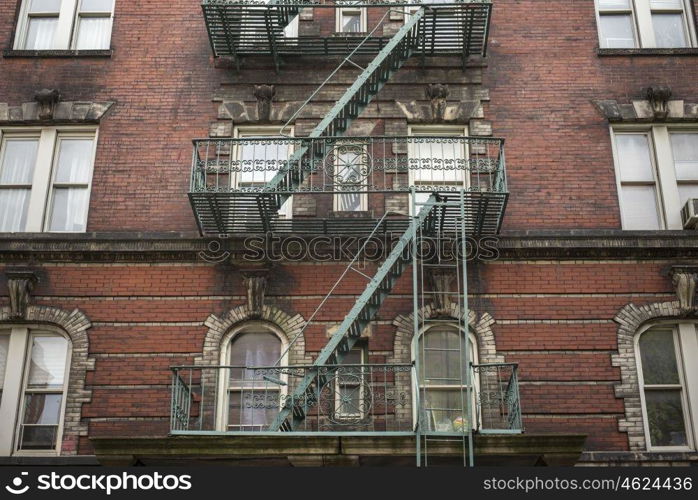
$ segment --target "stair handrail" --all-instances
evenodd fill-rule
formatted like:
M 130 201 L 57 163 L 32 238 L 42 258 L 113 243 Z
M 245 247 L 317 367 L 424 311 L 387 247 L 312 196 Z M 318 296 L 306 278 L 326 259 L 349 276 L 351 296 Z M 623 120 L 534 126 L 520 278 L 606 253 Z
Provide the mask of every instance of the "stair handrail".
M 342 61 L 332 72 L 292 115 L 282 127 L 279 131 L 279 135 L 285 137 L 291 137 L 290 135 L 286 135 L 284 131 L 296 118 L 300 113 L 320 91 L 347 62 L 351 62 L 350 58 L 367 42 L 381 25 L 388 15 L 396 9 L 389 8 L 386 12 L 376 24 L 375 26 L 364 38 Z M 402 11 L 398 11 L 407 15 L 413 15 L 413 13 L 409 13 Z
M 324 298 L 297 334 L 293 338 L 274 364 L 272 365 L 275 367 L 280 366 L 280 363 L 288 353 L 295 343 L 301 337 L 308 326 L 319 312 L 341 282 L 356 262 L 383 222 L 389 215 L 401 215 L 397 212 L 393 211 L 387 211 L 378 221 L 362 246 L 356 253 L 352 260 Z

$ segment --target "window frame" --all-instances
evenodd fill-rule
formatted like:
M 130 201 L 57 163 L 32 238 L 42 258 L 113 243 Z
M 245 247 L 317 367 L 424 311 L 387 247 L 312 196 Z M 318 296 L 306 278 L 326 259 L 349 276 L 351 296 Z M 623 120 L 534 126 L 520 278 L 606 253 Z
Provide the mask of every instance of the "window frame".
M 350 36 L 355 34 L 368 33 L 367 24 L 367 8 L 350 5 L 346 6 L 335 9 L 336 14 L 335 17 L 335 32 L 339 34 Z M 360 31 L 343 31 L 343 19 L 345 15 L 357 15 L 358 13 Z
M 58 18 L 58 22 L 51 47 L 46 49 L 36 49 L 26 48 L 26 44 L 30 17 L 41 17 L 31 15 L 29 11 L 31 0 L 22 0 L 13 46 L 13 50 L 36 50 L 43 51 L 66 50 L 77 50 L 77 37 L 81 15 L 80 8 L 83 0 L 61 0 L 61 5 L 57 16 L 49 16 Z M 116 4 L 116 0 L 112 0 L 110 16 L 104 15 L 105 11 L 87 13 L 87 17 L 106 17 L 110 18 L 109 38 L 110 42 L 108 48 L 92 48 L 79 50 L 111 50 L 111 44 Z
M 73 354 L 73 347 L 71 338 L 60 329 L 47 325 L 30 325 L 0 325 L 0 331 L 5 336 L 5 331 L 9 331 L 10 337 L 2 401 L 0 403 L 0 418 L 4 422 L 14 422 L 11 431 L 4 435 L 0 435 L 0 456 L 60 456 L 62 448 L 68 392 L 70 385 L 71 366 Z M 21 431 L 24 415 L 24 399 L 27 392 L 27 387 L 31 357 L 32 339 L 37 336 L 49 336 L 65 338 L 67 345 L 61 405 L 56 435 L 56 445 L 55 449 L 35 450 L 25 450 L 19 449 Z M 33 393 L 57 393 L 57 390 L 29 392 Z
M 337 191 L 336 186 L 339 184 L 333 179 L 333 212 L 350 213 L 363 212 L 368 211 L 368 176 L 358 183 L 354 184 L 359 190 L 353 191 L 349 191 L 348 193 L 358 195 L 359 201 L 359 205 L 357 209 L 351 210 L 342 209 L 342 196 L 348 192 Z M 335 171 L 339 166 L 341 152 L 341 148 L 348 148 L 361 147 L 363 151 L 363 155 L 368 159 L 368 144 L 349 143 L 345 145 L 340 144 L 334 147 L 333 152 L 334 161 L 333 164 Z
M 351 351 L 358 351 L 360 355 L 359 363 L 361 366 L 359 373 L 360 378 L 359 382 L 342 382 L 341 377 L 341 371 L 335 381 L 336 385 L 334 392 L 334 402 L 333 415 L 336 420 L 352 420 L 357 418 L 362 420 L 367 416 L 367 412 L 362 403 L 365 397 L 366 386 L 370 384 L 370 380 L 366 380 L 367 377 L 371 377 L 370 369 L 367 373 L 364 369 L 368 357 L 367 344 L 358 344 L 353 347 Z M 342 394 L 342 390 L 346 388 L 355 388 L 359 387 L 359 401 L 360 407 L 358 412 L 354 413 L 343 412 L 338 409 L 343 407 L 340 399 Z
M 295 132 L 295 127 L 291 126 L 287 127 L 288 133 L 284 135 L 280 135 L 281 126 L 275 125 L 252 125 L 250 126 L 236 126 L 233 130 L 233 138 L 237 139 L 252 138 L 268 138 L 272 139 L 276 138 L 281 139 L 290 138 L 294 138 Z M 293 194 L 284 203 L 279 211 L 280 217 L 288 220 L 293 218 Z M 231 154 L 235 161 L 240 161 L 240 157 L 242 144 L 236 143 Z M 229 183 L 231 188 L 237 188 L 239 185 L 239 173 L 231 173 Z M 289 158 L 294 153 L 294 144 L 289 144 L 288 149 Z
M 651 452 L 676 452 L 695 451 L 698 447 L 698 355 L 687 356 L 687 352 L 692 352 L 698 354 L 698 324 L 690 321 L 660 321 L 646 324 L 636 332 L 633 342 L 635 353 L 635 363 L 638 379 L 638 388 L 641 402 L 642 422 L 645 438 L 645 448 Z M 644 374 L 642 368 L 641 353 L 639 342 L 642 334 L 654 328 L 673 331 L 677 367 L 681 388 L 681 397 L 683 408 L 687 446 L 652 446 L 651 441 L 645 394 Z M 696 380 L 695 384 L 689 385 L 689 380 Z
M 471 371 L 470 366 L 465 366 L 471 375 L 470 385 L 460 384 L 449 385 L 443 384 L 424 384 L 420 381 L 419 340 L 433 328 L 450 328 L 466 338 L 464 328 L 455 321 L 427 325 L 421 324 L 418 336 L 412 339 L 411 348 L 412 361 L 415 365 L 415 377 L 414 392 L 418 391 L 420 395 L 413 393 L 412 399 L 413 417 L 413 423 L 417 426 L 418 418 L 418 413 L 421 409 L 419 404 L 425 391 L 429 389 L 439 391 L 451 391 L 465 390 L 470 396 L 474 416 L 468 416 L 471 421 L 473 432 L 480 427 L 481 422 L 471 418 L 476 415 L 480 417 L 480 412 L 477 407 L 477 394 L 480 384 L 479 376 Z M 472 350 L 472 360 L 468 352 L 466 362 L 476 366 L 479 362 L 479 347 L 477 337 L 468 327 L 465 349 Z M 431 432 L 442 432 L 432 428 Z
M 657 205 L 659 210 L 660 230 L 683 230 L 683 224 L 681 218 L 681 211 L 683 207 L 681 203 L 674 162 L 671 140 L 671 133 L 694 133 L 698 135 L 698 126 L 694 124 L 653 124 L 629 124 L 617 125 L 613 124 L 609 125 L 616 184 L 616 189 L 622 229 L 625 230 L 626 224 L 623 215 L 619 154 L 616 143 L 616 135 L 621 134 L 645 133 L 649 137 L 650 153 L 653 169 L 653 175 L 656 181 Z
M 229 331 L 222 339 L 220 353 L 220 366 L 229 366 L 230 347 L 235 338 L 246 333 L 260 332 L 264 331 L 274 335 L 280 340 L 280 352 L 282 356 L 278 366 L 283 367 L 288 366 L 289 354 L 288 349 L 289 343 L 283 331 L 275 325 L 260 320 L 244 321 Z M 217 392 L 218 396 L 216 407 L 216 431 L 229 433 L 240 432 L 246 433 L 264 431 L 263 427 L 257 430 L 242 429 L 243 426 L 236 426 L 242 428 L 232 431 L 228 422 L 230 402 L 229 397 L 230 392 L 237 390 L 243 395 L 245 389 L 257 390 L 257 385 L 241 387 L 230 387 L 229 381 L 230 377 L 229 368 L 220 368 Z M 281 405 L 288 392 L 288 374 L 282 373 L 279 378 L 285 385 L 279 386 L 279 412 L 281 409 Z M 268 386 L 258 385 L 262 388 L 268 390 Z M 253 427 L 257 425 L 252 425 L 246 427 Z
M 683 48 L 693 48 L 697 46 L 695 18 L 693 10 L 693 3 L 689 0 L 680 0 L 684 9 L 652 9 L 650 0 L 629 0 L 630 9 L 619 8 L 615 9 L 601 9 L 598 0 L 594 0 L 595 14 L 597 26 L 597 34 L 599 46 L 602 50 L 622 50 L 645 49 L 658 49 L 652 18 L 653 12 L 681 13 L 683 21 L 684 33 L 686 45 L 682 47 L 661 47 L 666 49 Z M 617 15 L 629 13 L 634 36 L 635 47 L 602 47 L 601 17 L 605 15 Z
M 29 233 L 37 233 L 41 232 L 71 234 L 81 234 L 86 232 L 92 192 L 92 187 L 99 134 L 98 126 L 55 126 L 51 127 L 0 127 L 0 161 L 3 157 L 5 141 L 9 138 L 17 137 L 38 138 L 37 152 L 27 214 L 26 227 L 20 232 Z M 60 141 L 65 137 L 74 138 L 90 138 L 93 142 L 90 160 L 89 180 L 86 187 L 87 191 L 86 210 L 84 216 L 85 231 L 59 231 L 50 229 L 50 216 L 53 212 L 53 203 L 54 181 L 56 175 Z

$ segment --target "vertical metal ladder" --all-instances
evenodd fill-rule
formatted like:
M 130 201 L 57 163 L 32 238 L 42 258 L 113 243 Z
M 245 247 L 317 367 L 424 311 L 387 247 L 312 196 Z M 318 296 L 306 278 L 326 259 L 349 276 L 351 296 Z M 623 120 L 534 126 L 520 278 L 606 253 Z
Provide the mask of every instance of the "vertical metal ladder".
M 362 332 L 374 318 L 384 301 L 389 295 L 394 285 L 410 262 L 413 242 L 417 234 L 430 232 L 436 223 L 433 211 L 438 196 L 432 194 L 416 215 L 412 217 L 408 227 L 349 312 L 315 360 L 312 367 L 294 389 L 293 393 L 287 396 L 281 410 L 269 427 L 268 431 L 293 431 L 301 424 L 317 401 L 324 382 L 332 375 L 331 371 L 318 371 L 322 367 L 328 365 L 339 365 L 361 336 Z
M 417 394 L 416 452 L 417 466 L 434 465 L 434 458 L 447 452 L 452 453 L 454 447 L 460 448 L 463 466 L 474 467 L 473 429 L 475 425 L 474 399 L 471 351 L 468 320 L 469 313 L 467 279 L 467 244 L 465 190 L 458 192 L 442 193 L 438 200 L 428 205 L 437 220 L 437 226 L 427 233 L 419 229 L 413 235 L 415 248 L 428 240 L 429 255 L 425 256 L 413 251 L 413 337 L 415 341 L 415 390 Z M 429 367 L 425 361 L 427 351 L 441 351 L 444 347 L 432 348 L 426 341 L 425 331 L 440 324 L 455 325 L 459 331 L 457 352 L 459 357 L 458 377 L 441 383 L 449 383 L 455 388 L 461 388 L 454 403 L 441 405 L 429 398 L 429 392 L 424 381 L 428 376 Z M 412 201 L 413 214 L 424 206 L 413 194 Z M 428 306 L 442 312 L 434 317 L 428 317 L 423 313 Z M 437 286 L 435 282 L 440 279 L 446 280 Z

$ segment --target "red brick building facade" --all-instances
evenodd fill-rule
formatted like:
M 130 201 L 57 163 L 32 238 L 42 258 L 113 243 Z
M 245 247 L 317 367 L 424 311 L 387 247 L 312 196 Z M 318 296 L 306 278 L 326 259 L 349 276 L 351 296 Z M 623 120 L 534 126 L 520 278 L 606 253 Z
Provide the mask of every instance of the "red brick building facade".
M 8 230 L 0 235 L 0 333 L 7 338 L 3 397 L 0 454 L 6 463 L 40 462 L 171 463 L 181 460 L 259 460 L 263 463 L 414 463 L 414 438 L 395 444 L 389 436 L 356 442 L 329 435 L 307 444 L 247 433 L 172 436 L 172 366 L 224 365 L 225 344 L 246 324 L 266 324 L 292 343 L 289 364 L 310 365 L 366 287 L 366 278 L 348 273 L 307 327 L 303 326 L 345 270 L 349 259 L 322 261 L 308 257 L 251 263 L 243 259 L 246 233 L 202 234 L 190 202 L 192 138 L 226 139 L 278 128 L 292 118 L 293 137 L 306 137 L 363 71 L 347 64 L 295 118 L 293 114 L 342 60 L 342 56 L 281 55 L 278 72 L 271 56 L 214 57 L 199 0 L 96 2 L 111 22 L 111 33 L 80 32 L 82 3 L 63 0 L 61 10 L 32 11 L 28 1 L 0 0 L 0 141 L 0 194 L 27 188 L 30 209 L 25 219 L 0 215 Z M 486 54 L 414 56 L 406 61 L 351 125 L 348 136 L 410 136 L 421 127 L 437 134 L 505 138 L 508 200 L 494 258 L 468 261 L 469 325 L 480 363 L 517 363 L 523 434 L 474 434 L 476 463 L 533 463 L 593 465 L 624 463 L 685 463 L 698 461 L 698 384 L 695 285 L 698 262 L 698 235 L 683 226 L 678 210 L 698 173 L 698 51 L 695 2 L 678 0 L 666 12 L 646 1 L 494 0 L 490 15 Z M 412 364 L 410 328 L 414 312 L 412 272 L 404 271 L 361 336 L 362 364 Z M 62 379 L 35 390 L 31 373 L 37 331 L 67 339 L 69 348 Z M 10 173 L 12 141 L 36 141 L 38 161 L 47 154 L 51 179 L 41 192 L 36 180 L 18 182 Z M 62 140 L 91 140 L 95 148 L 89 181 L 57 182 Z M 338 9 L 305 6 L 297 20 L 299 34 L 336 39 Z M 61 189 L 87 189 L 86 223 L 55 231 Z M 624 149 L 624 136 L 649 137 L 651 179 L 624 177 L 624 156 L 635 166 L 644 153 Z M 642 370 L 641 337 L 646 332 L 660 337 L 653 349 L 675 355 L 652 387 L 649 364 Z M 407 196 L 371 195 L 362 211 L 378 220 L 387 209 L 409 214 Z M 61 45 L 59 23 L 51 41 L 36 40 L 32 19 L 74 19 L 67 44 Z M 294 199 L 293 218 L 322 218 L 334 208 L 303 193 Z M 41 417 L 29 422 L 34 391 L 60 395 L 51 421 L 47 395 Z M 387 42 L 406 22 L 395 8 L 375 31 Z M 371 32 L 387 11 L 377 5 L 355 20 Z M 670 17 L 684 29 L 683 42 L 662 39 L 663 21 Z M 654 189 L 658 211 L 635 215 L 648 199 L 646 189 Z M 449 316 L 427 300 L 420 316 Z M 667 182 L 667 157 L 684 169 Z M 3 210 L 25 210 L 9 193 Z M 363 53 L 354 60 L 364 68 L 374 57 Z M 206 416 L 200 393 L 190 401 Z M 294 231 L 293 237 L 306 242 L 316 235 Z M 362 272 L 373 277 L 379 265 L 369 263 Z M 439 95 L 424 88 L 432 83 L 446 90 Z

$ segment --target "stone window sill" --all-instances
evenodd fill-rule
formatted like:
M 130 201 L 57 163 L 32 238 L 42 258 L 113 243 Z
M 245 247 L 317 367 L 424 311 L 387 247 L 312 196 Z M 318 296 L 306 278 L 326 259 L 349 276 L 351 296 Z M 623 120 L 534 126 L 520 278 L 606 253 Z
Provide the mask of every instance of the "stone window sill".
M 631 49 L 611 48 L 601 48 L 596 51 L 599 56 L 698 56 L 698 48 L 635 48 Z
M 113 50 L 109 49 L 110 50 L 3 50 L 3 57 L 8 58 L 61 58 L 84 57 L 90 57 L 107 58 L 112 56 Z

